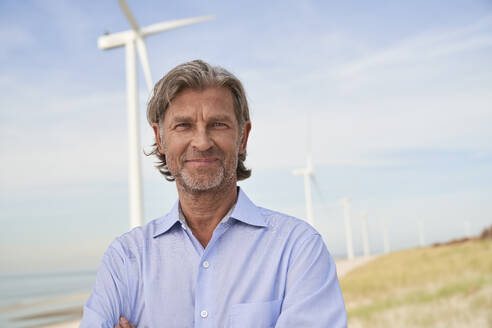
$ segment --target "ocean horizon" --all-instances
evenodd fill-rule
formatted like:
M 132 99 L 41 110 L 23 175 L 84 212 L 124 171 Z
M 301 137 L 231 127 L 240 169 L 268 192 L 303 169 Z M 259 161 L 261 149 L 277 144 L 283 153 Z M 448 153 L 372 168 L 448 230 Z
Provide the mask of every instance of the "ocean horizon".
M 6 274 L 0 275 L 0 327 L 18 328 L 37 327 L 48 324 L 79 318 L 82 308 L 93 286 L 96 276 L 96 270 L 83 270 L 83 271 L 61 272 L 48 272 L 13 274 Z

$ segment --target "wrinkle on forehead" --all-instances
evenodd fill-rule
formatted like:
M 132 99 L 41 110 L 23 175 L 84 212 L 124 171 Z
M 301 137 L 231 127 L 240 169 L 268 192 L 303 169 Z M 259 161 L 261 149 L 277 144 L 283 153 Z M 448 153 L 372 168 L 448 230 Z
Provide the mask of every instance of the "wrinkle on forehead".
M 177 121 L 181 122 L 204 121 L 209 121 L 215 119 L 226 119 L 230 122 L 238 122 L 235 111 L 232 93 L 228 89 L 221 87 L 213 87 L 200 90 L 186 89 L 177 95 L 169 106 L 164 121 L 167 126 Z

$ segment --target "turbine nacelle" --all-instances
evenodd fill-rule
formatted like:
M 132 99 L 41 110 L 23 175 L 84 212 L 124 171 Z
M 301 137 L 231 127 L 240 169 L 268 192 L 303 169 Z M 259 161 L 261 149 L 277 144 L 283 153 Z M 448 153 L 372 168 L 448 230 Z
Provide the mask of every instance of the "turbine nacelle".
M 293 170 L 293 174 L 296 175 L 307 175 L 311 176 L 313 175 L 313 171 L 312 170 L 304 169 L 295 169 L 297 170 Z
M 312 164 L 311 156 L 309 154 L 307 158 L 307 163 L 306 168 L 299 169 L 293 170 L 293 174 L 296 175 L 305 175 L 312 176 L 314 175 L 313 171 Z

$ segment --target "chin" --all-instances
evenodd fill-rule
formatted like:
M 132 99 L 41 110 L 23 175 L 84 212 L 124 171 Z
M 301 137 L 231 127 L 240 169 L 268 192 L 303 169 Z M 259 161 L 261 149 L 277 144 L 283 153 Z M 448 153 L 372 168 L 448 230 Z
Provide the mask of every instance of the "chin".
M 204 178 L 196 177 L 191 177 L 184 174 L 180 182 L 180 184 L 186 189 L 190 191 L 199 192 L 203 192 L 215 190 L 220 188 L 219 187 L 224 184 L 223 175 L 216 176 L 211 178 L 211 177 Z
M 184 172 L 181 176 L 178 182 L 184 189 L 190 192 L 199 193 L 215 191 L 219 191 L 224 189 L 228 186 L 235 181 L 233 173 L 229 178 L 224 177 L 224 171 L 220 171 L 219 174 L 212 176 L 195 176 L 189 175 Z

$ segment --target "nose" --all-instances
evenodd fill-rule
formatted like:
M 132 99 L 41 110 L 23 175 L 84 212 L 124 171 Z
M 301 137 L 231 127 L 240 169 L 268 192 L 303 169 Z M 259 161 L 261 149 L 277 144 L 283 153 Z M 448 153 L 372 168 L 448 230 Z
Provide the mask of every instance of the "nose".
M 200 128 L 195 131 L 195 132 L 192 139 L 191 146 L 195 149 L 199 151 L 204 151 L 208 150 L 213 146 L 213 142 L 210 137 L 206 128 Z

